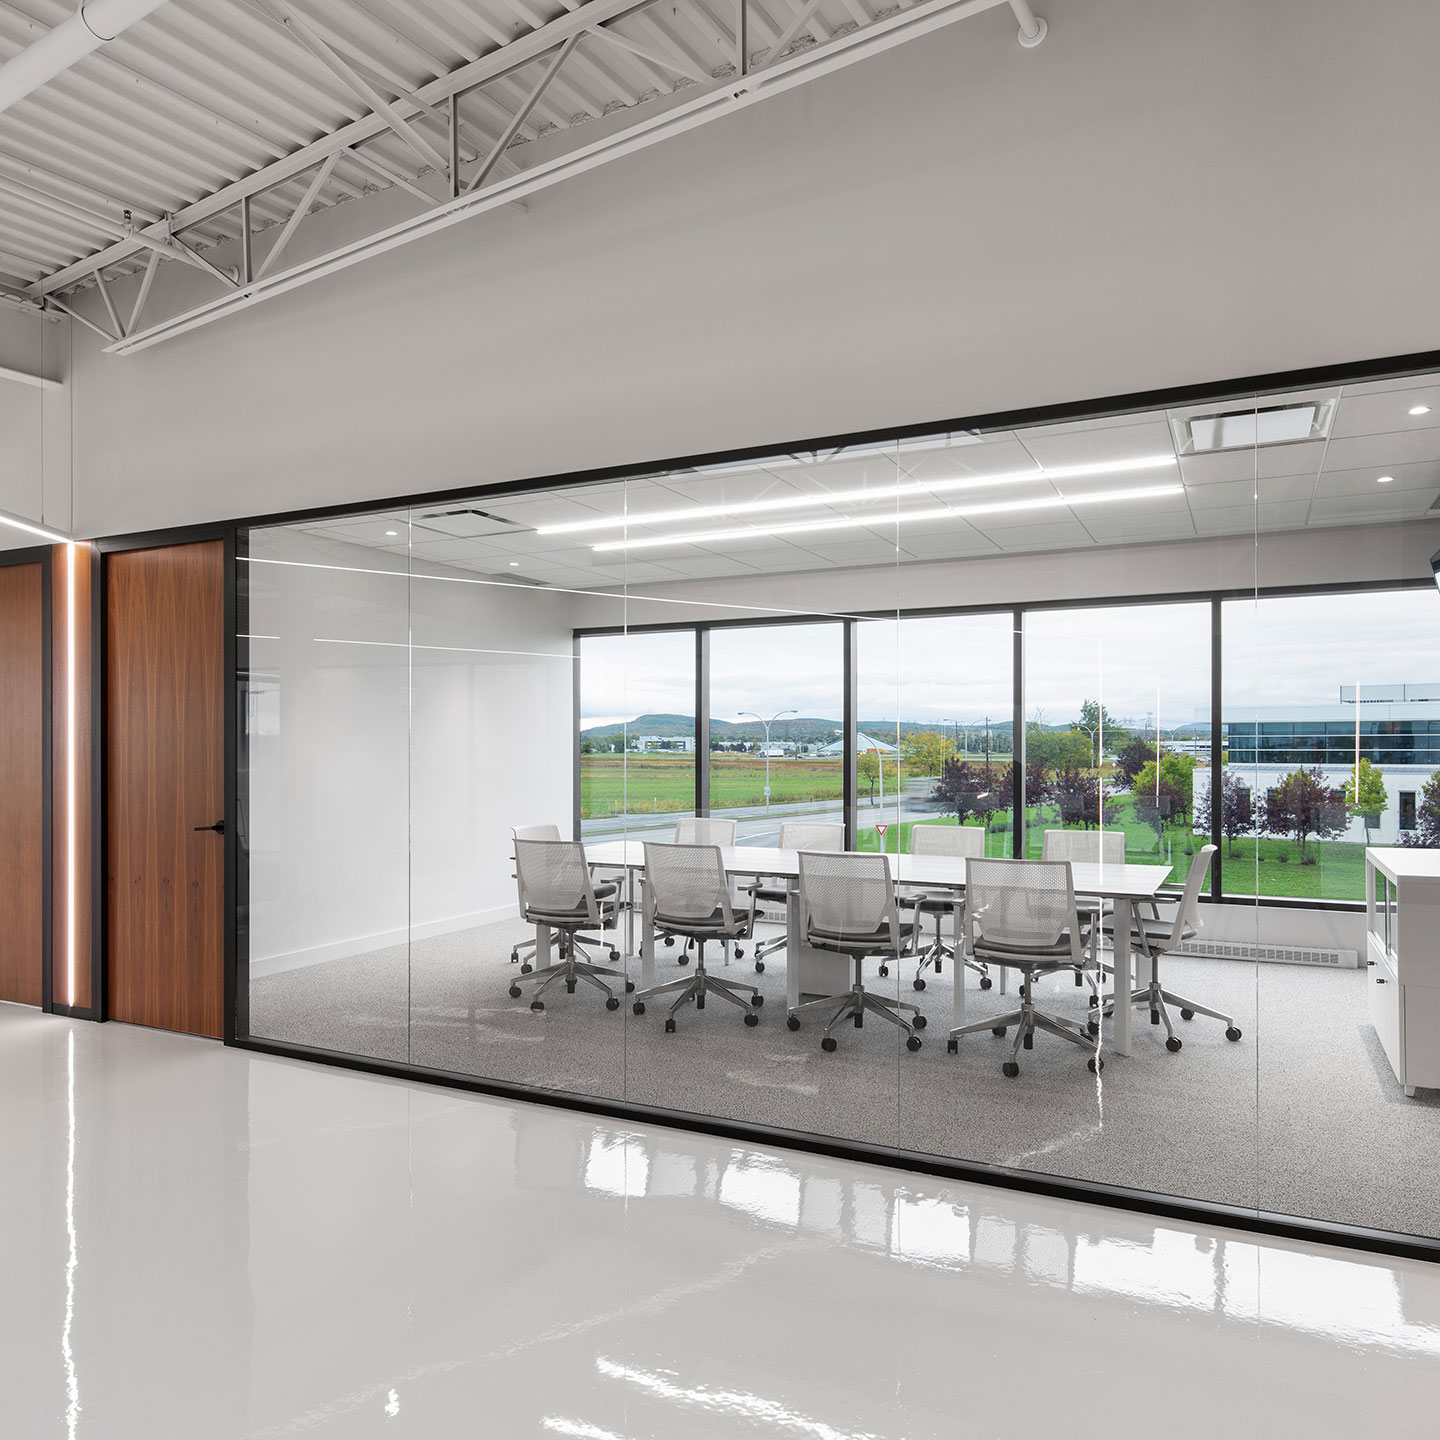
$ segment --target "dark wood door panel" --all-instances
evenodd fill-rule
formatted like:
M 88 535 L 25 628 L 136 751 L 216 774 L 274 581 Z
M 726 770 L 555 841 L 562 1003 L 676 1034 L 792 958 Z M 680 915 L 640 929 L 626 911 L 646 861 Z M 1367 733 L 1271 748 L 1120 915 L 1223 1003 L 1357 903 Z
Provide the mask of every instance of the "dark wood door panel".
M 42 1002 L 44 929 L 44 786 L 43 755 L 45 747 L 43 615 L 43 569 L 39 562 L 0 566 L 0 1000 L 39 1006 Z
M 105 558 L 106 684 L 107 1010 L 113 1019 L 219 1038 L 223 1032 L 223 837 L 197 826 L 210 826 L 224 815 L 223 552 L 219 541 L 113 553 Z

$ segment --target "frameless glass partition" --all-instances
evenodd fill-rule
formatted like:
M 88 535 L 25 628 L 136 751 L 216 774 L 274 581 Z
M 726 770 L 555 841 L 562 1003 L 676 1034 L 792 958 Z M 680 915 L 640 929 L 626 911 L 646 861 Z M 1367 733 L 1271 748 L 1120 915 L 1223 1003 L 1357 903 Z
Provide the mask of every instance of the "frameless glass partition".
M 336 1054 L 867 1147 L 1416 1234 L 1439 1235 L 1440 1092 L 1403 1081 L 1386 1048 L 1366 934 L 1366 852 L 1440 845 L 1440 608 L 1427 560 L 1440 546 L 1440 428 L 1428 425 L 1440 385 L 1411 379 L 982 433 L 955 429 L 919 437 L 250 528 L 239 565 L 242 1033 L 306 1053 Z M 1029 894 L 1044 860 L 1068 867 L 1073 911 Z M 1038 905 L 1046 923 L 1007 940 L 1006 916 Z M 1422 1051 L 1430 989 L 1421 970 L 1411 1014 Z M 1407 925 L 1402 887 L 1390 934 Z

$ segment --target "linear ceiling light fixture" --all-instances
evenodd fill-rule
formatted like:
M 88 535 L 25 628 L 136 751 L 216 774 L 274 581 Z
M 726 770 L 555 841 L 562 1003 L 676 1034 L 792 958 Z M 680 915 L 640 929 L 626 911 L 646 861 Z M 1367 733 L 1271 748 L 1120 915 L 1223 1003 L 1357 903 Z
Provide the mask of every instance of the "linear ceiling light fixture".
M 748 501 L 597 518 L 538 527 L 539 535 L 573 534 L 581 532 L 774 513 L 779 511 L 947 494 L 993 486 L 1124 473 L 1175 466 L 1175 455 L 1158 455 L 1125 460 L 974 476 L 792 496 L 760 501 Z
M 604 541 L 591 546 L 594 552 L 624 551 L 682 544 L 705 545 L 740 539 L 791 535 L 823 531 L 906 524 L 914 522 L 1063 508 L 1120 501 L 1138 501 L 1184 494 L 1184 487 L 1178 483 L 1066 496 L 1045 496 L 1027 500 L 991 502 L 970 506 L 929 508 L 884 516 L 847 517 L 821 520 L 683 533 L 666 536 Z

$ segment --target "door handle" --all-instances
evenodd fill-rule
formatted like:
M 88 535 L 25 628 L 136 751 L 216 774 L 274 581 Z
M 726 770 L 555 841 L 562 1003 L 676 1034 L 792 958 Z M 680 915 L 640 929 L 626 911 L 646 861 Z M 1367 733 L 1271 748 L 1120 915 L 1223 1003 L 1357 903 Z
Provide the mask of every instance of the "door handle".
M 223 819 L 211 825 L 193 827 L 195 832 L 212 831 L 223 836 L 225 832 L 225 823 Z

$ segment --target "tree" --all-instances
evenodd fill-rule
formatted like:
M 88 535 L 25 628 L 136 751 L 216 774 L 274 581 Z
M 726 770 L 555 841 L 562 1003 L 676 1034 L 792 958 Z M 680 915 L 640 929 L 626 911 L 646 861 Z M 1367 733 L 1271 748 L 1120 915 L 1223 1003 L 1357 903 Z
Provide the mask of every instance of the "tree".
M 1058 808 L 1062 825 L 1068 828 L 1082 826 L 1086 828 L 1099 827 L 1101 819 L 1101 799 L 1102 789 L 1099 777 L 1094 771 L 1071 765 L 1057 773 L 1051 785 L 1051 797 Z
M 900 749 L 909 774 L 920 776 L 940 775 L 947 761 L 954 753 L 954 743 L 936 731 L 919 731 L 906 736 L 902 739 Z
M 1116 752 L 1116 783 L 1123 788 L 1133 789 L 1136 777 L 1146 764 L 1157 759 L 1155 747 L 1145 739 L 1138 737 L 1131 737 Z
M 1227 768 L 1220 773 L 1220 828 L 1227 841 L 1227 857 L 1233 857 L 1233 841 L 1238 837 L 1251 832 L 1255 825 L 1255 811 L 1253 791 L 1244 781 L 1240 772 Z
M 1115 720 L 1099 701 L 1087 698 L 1083 703 L 1080 717 L 1073 728 L 1089 737 L 1092 756 L 1091 764 L 1095 769 L 1100 766 L 1102 748 L 1108 749 L 1112 753 L 1129 738 L 1129 732 Z
M 1267 789 L 1263 804 L 1262 827 L 1267 834 L 1292 838 L 1299 844 L 1302 864 L 1314 863 L 1313 857 L 1307 857 L 1307 841 L 1312 834 L 1318 841 L 1342 834 L 1348 821 L 1344 794 L 1340 789 L 1326 785 L 1321 768 L 1302 766 L 1284 776 L 1278 785 Z
M 1343 787 L 1343 793 L 1348 815 L 1361 819 L 1364 827 L 1366 846 L 1370 845 L 1370 828 L 1388 807 L 1389 802 L 1383 772 L 1372 765 L 1368 759 L 1360 757 L 1356 767 L 1347 778 Z
M 881 758 L 878 752 L 872 750 L 861 753 L 857 758 L 857 774 L 860 784 L 868 787 L 869 797 L 872 805 L 875 801 L 877 788 L 881 780 Z M 893 767 L 886 767 L 893 772 Z
M 1092 762 L 1092 748 L 1090 736 L 1077 729 L 1058 731 L 1046 729 L 1038 721 L 1027 724 L 1026 741 L 1027 764 L 1034 764 L 1054 773 L 1067 767 L 1091 766 Z
M 1148 804 L 1153 811 L 1157 800 L 1164 801 L 1162 818 L 1189 819 L 1193 813 L 1194 773 L 1198 762 L 1191 756 L 1163 752 L 1158 761 L 1150 760 L 1135 775 L 1131 788 L 1137 804 L 1137 818 L 1141 804 Z
M 959 824 L 964 824 L 968 816 L 975 815 L 987 824 L 990 816 L 1009 802 L 1009 791 L 992 767 L 972 764 L 952 757 L 945 762 L 940 778 L 932 793 L 932 799 L 942 803 L 947 812 L 955 815 Z
M 1401 844 L 1408 847 L 1431 848 L 1440 848 L 1440 771 L 1436 771 L 1423 786 L 1417 799 L 1415 829 L 1401 834 Z

